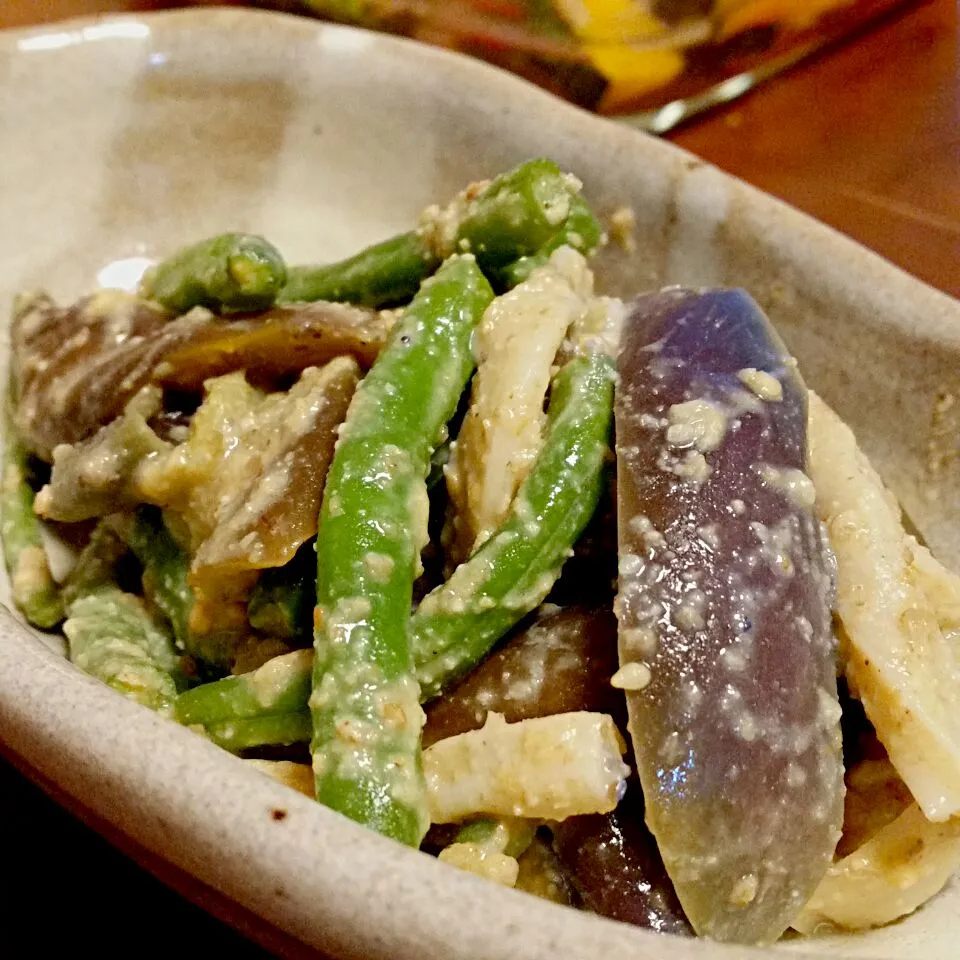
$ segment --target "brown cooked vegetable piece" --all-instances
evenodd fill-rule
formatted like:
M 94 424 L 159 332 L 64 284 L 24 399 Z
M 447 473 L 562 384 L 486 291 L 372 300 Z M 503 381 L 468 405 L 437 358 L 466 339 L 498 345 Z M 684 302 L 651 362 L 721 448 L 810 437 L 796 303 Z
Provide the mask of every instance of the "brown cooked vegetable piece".
M 152 346 L 172 317 L 158 307 L 118 291 L 104 291 L 84 298 L 68 308 L 60 308 L 44 294 L 21 298 L 15 309 L 11 329 L 12 377 L 16 402 L 15 421 L 22 440 L 33 454 L 50 461 L 54 447 L 62 443 L 75 443 L 90 436 L 100 426 L 118 416 L 129 401 L 145 383 L 157 355 Z
M 564 872 L 585 908 L 600 915 L 664 933 L 688 936 L 693 934 L 665 869 L 654 839 L 645 825 L 642 793 L 638 783 L 631 779 L 626 795 L 615 811 L 608 814 L 571 817 L 553 827 L 553 846 Z
M 29 451 L 50 462 L 55 446 L 83 441 L 121 413 L 130 399 L 148 382 L 199 391 L 207 378 L 246 368 L 256 382 L 271 382 L 292 377 L 308 367 L 322 365 L 341 353 L 354 356 L 363 369 L 369 366 L 382 346 L 391 322 L 390 315 L 339 304 L 319 303 L 271 310 L 259 315 L 232 320 L 219 318 L 200 307 L 176 319 L 156 306 L 121 291 L 104 290 L 63 309 L 43 294 L 22 298 L 15 309 L 11 333 L 16 425 Z
M 617 667 L 616 620 L 609 610 L 573 607 L 547 614 L 519 633 L 491 655 L 452 690 L 425 707 L 427 716 L 423 734 L 424 747 L 445 738 L 482 727 L 489 711 L 502 714 L 509 723 L 525 719 L 581 710 L 613 714 L 616 720 L 623 712 L 623 695 L 610 686 L 609 679 Z
M 174 447 L 158 436 L 147 422 L 162 409 L 162 391 L 158 386 L 148 385 L 132 398 L 122 413 L 84 441 L 73 444 L 61 444 L 55 447 L 50 481 L 37 493 L 33 510 L 44 519 L 70 523 L 109 515 L 124 508 L 132 508 L 144 500 L 137 481 L 140 466 L 151 459 L 166 456 Z
M 163 361 L 154 372 L 154 379 L 167 386 L 185 390 L 199 390 L 207 379 L 242 368 L 255 383 L 276 381 L 310 366 L 320 366 L 339 355 L 352 355 L 363 369 L 369 368 L 383 346 L 391 325 L 390 315 L 343 304 L 319 302 L 299 306 L 274 308 L 254 317 L 211 323 L 165 354 Z
M 698 934 L 735 942 L 772 942 L 783 932 L 825 875 L 841 831 L 843 800 L 836 647 L 831 624 L 832 581 L 829 554 L 813 511 L 814 491 L 805 473 L 807 394 L 794 362 L 758 306 L 743 291 L 693 291 L 673 288 L 632 301 L 621 345 L 616 413 L 618 473 L 620 683 L 627 692 L 631 733 L 646 804 L 646 816 L 687 917 Z
M 293 558 L 299 547 L 316 533 L 322 493 L 337 437 L 337 429 L 343 421 L 361 373 L 353 358 L 344 356 L 332 361 L 320 369 L 309 368 L 247 441 L 262 450 L 258 472 L 246 490 L 235 491 L 216 526 L 197 551 L 191 569 L 191 582 L 198 586 L 209 580 L 225 579 L 247 571 L 283 566 Z

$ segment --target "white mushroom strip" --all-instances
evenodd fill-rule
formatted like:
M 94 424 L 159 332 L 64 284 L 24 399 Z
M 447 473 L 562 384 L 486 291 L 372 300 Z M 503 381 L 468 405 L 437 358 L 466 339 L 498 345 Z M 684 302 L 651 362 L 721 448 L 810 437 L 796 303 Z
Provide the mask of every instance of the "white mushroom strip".
M 499 714 L 489 714 L 485 727 L 440 741 L 424 751 L 423 758 L 431 817 L 434 823 L 458 822 L 476 815 L 513 816 L 545 820 L 560 820 L 579 814 L 608 812 L 615 807 L 630 769 L 621 760 L 625 746 L 610 716 L 603 714 L 576 712 L 507 723 Z
M 960 670 L 943 628 L 955 622 L 960 587 L 956 577 L 943 569 L 915 539 L 905 533 L 897 503 L 859 449 L 851 431 L 817 396 L 810 394 L 810 474 L 817 492 L 817 509 L 827 528 L 837 562 L 837 610 L 848 638 L 846 676 L 894 764 L 928 819 L 941 821 L 960 813 Z
M 469 556 L 502 523 L 519 486 L 533 465 L 540 446 L 545 419 L 544 398 L 550 382 L 552 364 L 570 326 L 587 311 L 592 301 L 593 278 L 582 255 L 564 246 L 553 254 L 548 264 L 534 271 L 530 278 L 490 304 L 475 334 L 474 351 L 479 365 L 473 383 L 470 406 L 445 470 L 453 510 L 448 549 L 457 562 Z
M 823 927 L 837 927 L 849 930 L 859 930 L 886 924 L 910 913 L 941 890 L 960 865 L 960 818 L 937 824 L 927 820 L 917 804 L 911 804 L 902 814 L 854 852 L 833 865 L 812 898 L 791 926 L 805 934 L 821 932 Z

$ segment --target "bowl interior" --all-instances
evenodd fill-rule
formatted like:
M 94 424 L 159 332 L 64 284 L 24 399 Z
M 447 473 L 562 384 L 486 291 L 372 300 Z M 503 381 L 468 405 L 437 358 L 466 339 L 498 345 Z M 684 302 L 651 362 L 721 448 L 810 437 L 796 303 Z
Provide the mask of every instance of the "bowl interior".
M 624 295 L 669 283 L 744 286 L 763 304 L 796 355 L 809 383 L 844 416 L 933 549 L 948 563 L 960 567 L 960 403 L 960 306 L 818 224 L 659 141 L 581 113 L 504 74 L 448 54 L 389 38 L 275 15 L 223 11 L 77 23 L 0 38 L 0 73 L 10 94 L 0 102 L 0 210 L 0 310 L 7 311 L 16 291 L 41 287 L 66 300 L 94 287 L 101 269 L 126 258 L 155 256 L 193 238 L 233 229 L 263 233 L 293 261 L 331 259 L 410 226 L 423 206 L 529 156 L 548 155 L 580 176 L 590 199 L 604 215 L 629 205 L 637 218 L 635 251 L 610 247 L 599 260 L 600 290 Z M 370 956 L 436 956 L 441 943 L 457 958 L 568 956 L 625 946 L 637 956 L 667 955 L 664 942 L 614 925 L 524 900 L 400 853 L 327 815 L 308 828 L 325 844 L 336 831 L 357 843 L 364 876 L 415 877 L 405 898 L 415 933 L 401 939 L 397 920 L 384 919 L 379 934 L 361 930 L 371 915 L 344 910 L 338 917 L 356 928 L 334 942 L 313 930 L 299 907 L 258 900 L 249 870 L 207 866 L 179 850 L 170 855 L 308 941 Z M 129 724 L 109 745 L 112 753 L 138 753 L 147 734 L 166 751 L 145 803 L 162 806 L 186 756 L 213 770 L 180 809 L 207 840 L 214 825 L 203 819 L 204 792 L 237 776 L 233 763 L 180 730 L 169 731 L 69 673 L 55 672 L 80 712 L 101 711 L 100 724 Z M 949 893 L 904 923 L 866 936 L 791 943 L 784 948 L 847 956 L 951 956 L 957 898 Z M 96 726 L 34 737 L 37 709 L 53 725 L 56 708 L 30 696 L 9 716 L 18 749 L 63 748 L 73 757 L 103 757 Z M 0 660 L 6 654 L 13 674 L 0 681 L 0 716 L 15 691 L 39 690 L 51 665 L 22 630 L 6 624 L 0 632 Z M 100 811 L 137 789 L 133 766 L 106 788 L 47 759 L 39 764 Z M 461 913 L 459 895 L 513 918 L 549 917 L 551 930 L 520 941 L 486 933 L 482 912 Z M 255 863 L 283 877 L 302 856 L 257 848 Z M 676 957 L 727 955 L 713 944 L 670 947 Z M 318 890 L 328 892 L 329 876 L 302 880 L 303 905 Z M 251 796 L 276 796 L 273 785 L 255 783 Z M 222 842 L 234 845 L 237 834 L 218 825 Z M 162 849 L 162 832 L 139 837 Z M 245 807 L 231 813 L 242 826 Z

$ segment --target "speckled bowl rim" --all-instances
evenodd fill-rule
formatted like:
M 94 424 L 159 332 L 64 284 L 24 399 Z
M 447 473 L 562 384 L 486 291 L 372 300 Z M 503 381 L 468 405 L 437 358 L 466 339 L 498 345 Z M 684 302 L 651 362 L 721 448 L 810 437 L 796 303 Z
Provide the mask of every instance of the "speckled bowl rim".
M 671 939 L 504 890 L 381 838 L 251 770 L 197 736 L 126 701 L 75 670 L 8 612 L 0 607 L 0 739 L 45 778 L 132 839 L 307 944 L 340 957 L 481 960 L 572 960 L 621 952 L 638 960 L 713 960 L 771 956 L 771 951 Z M 914 296 L 929 306 L 929 334 L 955 340 L 956 304 L 825 227 L 771 199 L 744 188 L 794 235 L 797 256 L 803 258 L 806 235 L 836 247 L 841 261 L 863 263 L 863 275 L 843 278 L 867 298 Z M 354 32 L 346 28 L 273 13 L 207 8 L 125 17 L 95 17 L 33 29 L 0 32 L 0 51 L 14 56 L 19 40 L 111 22 L 143 23 L 157 33 L 220 29 L 228 42 L 232 31 L 273 29 L 302 35 L 321 31 Z M 397 38 L 376 36 L 374 48 L 404 44 L 405 54 L 427 71 L 438 64 L 465 83 L 484 84 L 494 96 L 522 97 L 532 108 L 566 114 L 569 124 L 639 153 L 642 135 L 581 112 L 513 77 L 467 58 Z M 700 163 L 675 147 L 644 138 L 643 152 L 665 163 Z M 880 270 L 887 288 L 879 292 L 868 281 Z M 813 942 L 795 957 L 822 957 Z

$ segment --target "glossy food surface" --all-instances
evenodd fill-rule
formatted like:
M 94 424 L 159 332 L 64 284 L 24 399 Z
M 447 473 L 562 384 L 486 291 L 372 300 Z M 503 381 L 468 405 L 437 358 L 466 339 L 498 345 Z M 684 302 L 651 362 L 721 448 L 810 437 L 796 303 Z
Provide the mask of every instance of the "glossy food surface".
M 806 391 L 795 364 L 759 307 L 742 291 L 696 291 L 674 288 L 632 301 L 621 343 L 617 408 L 620 654 L 630 714 L 630 728 L 650 826 L 689 919 L 698 934 L 742 942 L 776 940 L 823 877 L 839 837 L 843 794 L 835 647 L 830 616 L 833 589 L 829 554 L 813 511 L 813 488 L 805 473 Z
M 308 21 L 239 12 L 185 13 L 141 20 L 79 24 L 0 40 L 14 91 L 0 106 L 9 148 L 0 154 L 5 217 L 0 232 L 2 297 L 46 283 L 63 303 L 89 289 L 98 267 L 145 249 L 149 256 L 231 224 L 272 237 L 293 262 L 332 260 L 406 228 L 424 204 L 532 155 L 549 155 L 580 175 L 599 211 L 632 204 L 637 214 L 636 254 L 609 249 L 603 258 L 604 288 L 625 294 L 671 282 L 743 284 L 757 296 L 795 351 L 810 382 L 853 425 L 868 454 L 948 561 L 958 559 L 954 471 L 946 467 L 942 501 L 921 496 L 929 418 L 938 391 L 955 383 L 960 345 L 958 307 L 836 236 L 669 147 L 572 110 L 482 66 L 371 35 L 322 28 Z M 496 890 L 370 836 L 176 728 L 169 728 L 80 678 L 6 617 L 0 636 L 0 678 L 5 744 L 103 823 L 123 809 L 122 830 L 202 883 L 203 895 L 226 911 L 225 893 L 274 926 L 287 932 L 283 950 L 297 950 L 294 940 L 338 958 L 566 958 L 618 954 L 659 959 L 664 944 L 657 936 Z M 955 911 L 948 896 L 897 927 L 861 938 L 863 954 L 885 957 L 953 957 Z M 715 945 L 690 941 L 669 944 L 672 959 L 724 955 Z M 850 953 L 846 940 L 819 940 L 815 952 Z

